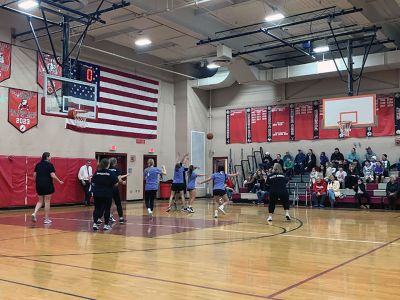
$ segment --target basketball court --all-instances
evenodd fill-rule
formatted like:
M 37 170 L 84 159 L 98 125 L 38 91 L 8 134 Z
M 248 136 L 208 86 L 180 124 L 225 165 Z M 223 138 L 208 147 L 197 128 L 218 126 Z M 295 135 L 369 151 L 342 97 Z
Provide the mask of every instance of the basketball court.
M 400 299 L 400 212 L 400 190 L 392 195 L 386 187 L 399 181 L 400 161 L 400 2 L 359 0 L 332 1 L 220 0 L 65 0 L 0 0 L 0 134 L 3 138 L 0 149 L 0 299 L 318 299 Z M 345 157 L 335 167 L 353 164 L 349 154 L 358 155 L 362 171 L 366 160 L 385 163 L 383 176 L 365 184 L 365 194 L 371 198 L 363 210 L 356 198 L 360 185 L 340 187 L 331 207 L 312 208 L 313 181 L 308 172 L 313 168 L 325 175 L 318 158 L 323 151 L 328 157 L 338 147 Z M 290 199 L 290 217 L 279 202 L 272 221 L 267 221 L 269 196 L 264 194 L 259 200 L 260 183 L 254 190 L 250 185 L 257 171 L 267 179 L 269 174 L 268 154 L 284 167 L 284 154 L 294 157 L 303 151 L 317 154 L 317 163 L 308 170 L 310 161 L 302 161 L 298 172 L 285 172 L 288 178 L 286 189 Z M 123 210 L 108 230 L 105 211 L 98 221 L 94 213 L 92 176 L 105 159 L 115 158 L 117 171 L 127 179 L 117 187 Z M 227 175 L 222 190 L 195 177 L 196 198 L 192 207 L 188 201 L 169 212 L 168 200 L 171 194 L 171 182 L 187 186 L 193 169 L 205 179 L 218 172 L 234 174 L 230 201 L 225 205 L 216 191 L 229 192 Z M 39 197 L 37 164 L 47 152 L 58 181 L 49 178 L 54 185 L 48 219 L 42 210 L 31 215 Z M 158 188 L 153 212 L 145 201 L 149 174 L 144 172 L 152 163 L 166 172 L 156 178 Z M 189 157 L 184 183 L 174 181 L 184 157 Z M 366 179 L 360 170 L 356 178 Z

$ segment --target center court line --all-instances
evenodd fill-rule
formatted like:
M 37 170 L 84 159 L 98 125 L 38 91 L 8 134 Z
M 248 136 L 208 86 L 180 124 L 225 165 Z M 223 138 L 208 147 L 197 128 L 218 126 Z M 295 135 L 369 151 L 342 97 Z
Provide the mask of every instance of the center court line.
M 33 285 L 19 282 L 9 280 L 0 278 L 0 281 L 13 284 L 24 286 L 32 288 L 46 291 L 50 292 L 64 295 L 69 296 L 76 298 L 90 300 L 96 300 L 95 298 L 91 298 L 83 296 L 70 293 L 56 290 L 51 289 Z
M 396 242 L 400 240 L 400 237 L 385 243 L 382 245 L 359 255 L 349 259 L 324 271 L 318 273 L 302 280 L 285 288 L 267 296 L 269 299 L 273 298 L 299 286 L 324 275 L 330 272 L 340 268 L 357 260 L 366 256 L 383 248 L 395 243 Z

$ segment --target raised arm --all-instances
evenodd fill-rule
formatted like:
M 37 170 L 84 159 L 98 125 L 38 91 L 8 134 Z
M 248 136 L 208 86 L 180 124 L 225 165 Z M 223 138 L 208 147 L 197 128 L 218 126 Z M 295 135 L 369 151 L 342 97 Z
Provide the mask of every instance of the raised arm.
M 162 175 L 167 175 L 166 169 L 164 164 L 163 166 L 162 164 L 161 168 L 162 172 Z
M 203 184 L 211 181 L 213 179 L 210 177 L 205 180 L 198 183 L 200 184 Z

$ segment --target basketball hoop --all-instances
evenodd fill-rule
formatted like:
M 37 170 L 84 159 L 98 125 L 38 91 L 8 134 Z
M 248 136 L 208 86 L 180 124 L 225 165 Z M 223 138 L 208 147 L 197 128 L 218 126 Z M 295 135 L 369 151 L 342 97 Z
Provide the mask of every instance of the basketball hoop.
M 86 114 L 87 112 L 86 110 L 74 109 L 73 108 L 68 111 L 68 118 L 76 120 L 75 121 L 75 126 L 82 128 L 85 128 L 87 125 L 87 121 L 86 123 L 87 118 Z
M 337 122 L 340 130 L 340 136 L 344 137 L 348 137 L 350 135 L 351 129 L 352 121 L 339 121 Z

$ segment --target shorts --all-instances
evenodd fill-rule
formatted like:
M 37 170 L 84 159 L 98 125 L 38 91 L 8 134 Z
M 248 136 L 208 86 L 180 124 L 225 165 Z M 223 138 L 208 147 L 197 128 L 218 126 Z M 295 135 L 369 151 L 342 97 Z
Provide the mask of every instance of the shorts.
M 39 196 L 41 196 L 50 195 L 54 193 L 54 187 L 52 183 L 45 184 L 41 183 L 37 183 L 36 186 L 36 191 Z
M 172 191 L 176 192 L 180 192 L 185 190 L 185 184 L 183 183 L 173 183 L 171 189 Z
M 219 196 L 221 197 L 225 195 L 226 194 L 226 190 L 216 189 L 217 190 L 213 190 L 213 196 Z
M 187 192 L 188 190 L 189 192 L 195 190 L 195 188 L 187 188 Z

